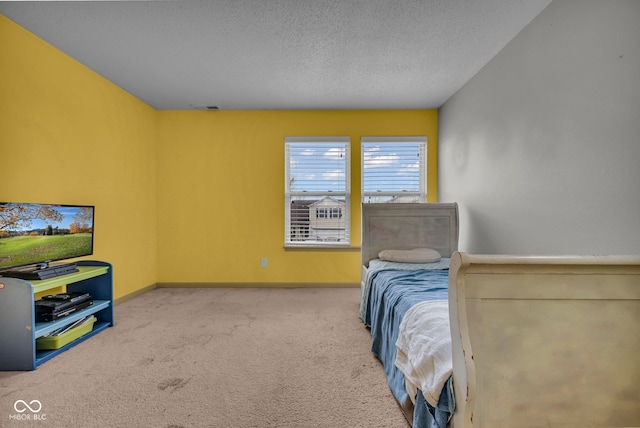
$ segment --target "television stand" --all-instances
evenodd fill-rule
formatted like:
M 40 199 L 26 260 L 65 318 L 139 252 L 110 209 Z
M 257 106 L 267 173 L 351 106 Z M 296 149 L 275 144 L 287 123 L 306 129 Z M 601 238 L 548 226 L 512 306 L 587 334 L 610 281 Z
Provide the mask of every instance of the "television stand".
M 111 264 L 99 261 L 77 261 L 77 272 L 42 280 L 26 280 L 0 276 L 0 371 L 17 371 L 34 370 L 38 366 L 68 349 L 102 331 L 114 325 L 113 294 L 113 274 Z M 94 300 L 92 305 L 59 319 L 49 322 L 34 322 L 34 313 L 35 293 L 40 293 L 66 285 L 66 293 L 81 292 L 90 294 Z M 54 331 L 89 315 L 94 315 L 96 319 L 92 331 L 58 349 L 50 350 L 36 350 L 36 339 L 48 335 Z

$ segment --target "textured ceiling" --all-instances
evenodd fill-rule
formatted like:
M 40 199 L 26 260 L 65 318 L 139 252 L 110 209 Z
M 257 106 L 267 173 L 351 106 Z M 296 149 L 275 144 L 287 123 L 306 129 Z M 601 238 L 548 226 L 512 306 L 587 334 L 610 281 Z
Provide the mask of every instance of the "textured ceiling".
M 0 13 L 157 109 L 188 109 L 217 106 L 221 109 L 394 109 L 439 107 L 478 71 L 552 0 L 212 0 L 208 1 L 140 1 L 0 2 Z

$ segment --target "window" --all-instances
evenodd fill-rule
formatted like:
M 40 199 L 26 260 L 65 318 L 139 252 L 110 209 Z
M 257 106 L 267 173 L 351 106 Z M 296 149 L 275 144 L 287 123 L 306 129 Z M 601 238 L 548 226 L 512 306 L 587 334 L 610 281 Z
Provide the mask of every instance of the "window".
M 350 197 L 350 172 L 349 168 L 350 142 L 348 137 L 286 137 L 285 142 L 285 246 L 297 246 L 350 245 L 349 217 Z
M 426 137 L 363 137 L 361 141 L 362 151 L 362 203 L 369 203 L 426 202 Z

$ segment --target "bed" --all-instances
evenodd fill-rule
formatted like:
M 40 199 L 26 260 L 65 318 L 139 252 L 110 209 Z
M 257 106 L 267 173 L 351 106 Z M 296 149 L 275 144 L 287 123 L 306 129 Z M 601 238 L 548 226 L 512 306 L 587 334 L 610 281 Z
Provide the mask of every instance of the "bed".
M 458 249 L 458 215 L 457 204 L 398 204 L 363 204 L 362 267 L 362 298 L 359 315 L 372 334 L 372 352 L 383 364 L 390 388 L 409 422 L 417 428 L 428 428 L 446 425 L 453 412 L 454 397 L 451 376 L 452 357 L 448 321 L 448 270 L 451 255 Z M 400 252 L 417 248 L 428 248 L 436 251 L 440 257 L 434 260 L 407 258 L 400 254 L 398 259 L 380 260 L 379 255 L 384 252 Z M 413 343 L 425 344 L 428 337 L 434 338 L 440 352 L 421 360 L 419 350 Z M 427 337 L 421 334 L 421 328 L 408 328 L 406 321 L 410 319 L 418 320 L 408 325 L 420 326 L 420 319 L 436 313 L 428 325 L 439 325 L 445 328 L 431 328 Z M 432 375 L 429 380 L 419 373 L 426 366 L 430 366 Z M 397 346 L 401 341 L 406 347 Z
M 450 348 L 450 374 L 438 397 L 451 412 L 448 427 L 640 427 L 640 256 L 523 256 L 477 255 L 458 252 L 458 213 L 456 204 L 364 204 L 363 209 L 362 266 L 362 297 L 360 316 L 376 336 L 372 349 L 383 363 L 390 387 L 409 422 L 416 428 L 433 425 L 436 418 L 429 414 L 420 380 L 412 379 L 399 369 L 392 354 L 400 351 L 396 343 L 412 309 L 418 306 L 414 297 L 386 298 L 390 284 L 377 291 L 378 254 L 385 249 L 435 248 L 449 266 L 446 276 L 446 299 L 438 295 L 432 302 L 418 298 L 426 308 L 437 308 L 432 317 L 440 323 L 439 346 Z M 413 318 L 413 330 L 432 329 L 426 319 Z M 374 332 L 372 318 L 386 312 L 391 321 L 378 324 Z M 396 265 L 379 270 L 403 272 Z M 443 320 L 443 310 L 448 314 L 448 330 Z M 367 320 L 366 311 L 377 308 L 378 314 L 370 313 Z

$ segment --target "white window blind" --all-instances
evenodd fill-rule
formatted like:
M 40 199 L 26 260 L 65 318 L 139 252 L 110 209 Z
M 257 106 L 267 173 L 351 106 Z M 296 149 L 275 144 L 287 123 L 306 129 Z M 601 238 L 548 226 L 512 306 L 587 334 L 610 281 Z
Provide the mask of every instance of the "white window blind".
M 362 155 L 362 203 L 371 203 L 426 202 L 426 137 L 361 137 Z
M 350 222 L 349 218 L 350 196 L 350 141 L 348 137 L 286 137 L 285 142 L 285 246 L 319 246 L 350 245 Z

